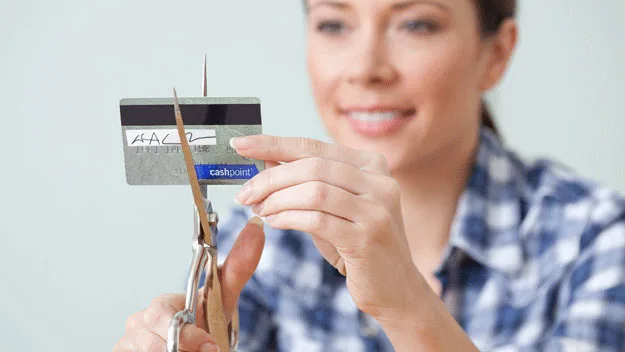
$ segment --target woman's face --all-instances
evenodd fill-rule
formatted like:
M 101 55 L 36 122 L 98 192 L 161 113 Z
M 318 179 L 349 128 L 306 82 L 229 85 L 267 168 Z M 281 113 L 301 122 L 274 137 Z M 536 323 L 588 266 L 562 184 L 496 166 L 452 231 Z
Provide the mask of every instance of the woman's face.
M 484 78 L 488 64 L 486 44 L 480 37 L 478 17 L 474 0 L 428 0 L 424 1 L 386 0 L 308 0 L 309 11 L 308 40 L 308 68 L 317 109 L 329 133 L 335 141 L 352 148 L 379 152 L 385 156 L 392 171 L 413 168 L 423 162 L 447 158 L 468 140 L 473 140 L 479 124 L 480 98 L 484 89 Z

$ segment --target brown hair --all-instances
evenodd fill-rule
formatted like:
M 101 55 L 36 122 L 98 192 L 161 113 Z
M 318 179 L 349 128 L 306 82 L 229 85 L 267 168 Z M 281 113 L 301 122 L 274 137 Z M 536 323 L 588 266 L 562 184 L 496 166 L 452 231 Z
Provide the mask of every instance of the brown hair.
M 474 0 L 476 3 L 481 35 L 484 39 L 495 34 L 500 29 L 501 25 L 506 19 L 514 17 L 516 14 L 517 0 Z M 489 108 L 484 100 L 481 101 L 481 125 L 492 129 L 497 136 L 500 135 Z M 308 10 L 308 5 L 306 0 L 304 0 L 304 8 Z
M 516 0 L 476 0 L 480 25 L 481 35 L 485 38 L 495 34 L 499 29 L 504 20 L 514 17 L 516 14 Z M 493 130 L 497 136 L 500 136 L 489 108 L 486 102 L 482 99 L 481 108 L 481 124 Z

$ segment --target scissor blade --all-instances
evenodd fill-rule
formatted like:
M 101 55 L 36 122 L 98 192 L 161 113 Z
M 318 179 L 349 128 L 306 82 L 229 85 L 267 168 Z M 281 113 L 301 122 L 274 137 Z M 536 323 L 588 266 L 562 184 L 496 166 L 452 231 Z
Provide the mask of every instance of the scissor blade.
M 173 91 L 174 97 L 174 106 L 176 123 L 184 157 L 187 172 L 193 195 L 194 200 L 199 216 L 204 235 L 204 242 L 212 247 L 213 244 L 211 230 L 205 210 L 205 206 L 195 168 L 190 148 L 187 140 L 177 95 L 175 87 Z
M 206 54 L 205 53 L 204 60 L 203 70 L 202 89 L 202 95 L 203 97 L 207 97 L 207 64 L 206 59 L 207 61 Z

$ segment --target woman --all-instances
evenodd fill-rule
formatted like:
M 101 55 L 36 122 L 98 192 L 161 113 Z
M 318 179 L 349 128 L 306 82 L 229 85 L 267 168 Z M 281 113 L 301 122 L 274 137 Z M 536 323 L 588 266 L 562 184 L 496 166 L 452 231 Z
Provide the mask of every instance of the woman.
M 501 79 L 516 44 L 515 0 L 440 0 L 418 1 L 392 0 L 308 0 L 306 5 L 308 12 L 308 67 L 318 112 L 336 144 L 325 144 L 311 139 L 256 136 L 231 141 L 234 148 L 243 156 L 268 161 L 269 168 L 252 179 L 236 197 L 245 207 L 237 209 L 220 231 L 222 251 L 230 253 L 222 269 L 226 310 L 228 316 L 239 299 L 241 318 L 241 351 L 346 351 L 587 350 L 616 351 L 625 349 L 625 201 L 611 191 L 580 178 L 546 161 L 527 164 L 505 149 L 480 98 Z M 129 317 L 125 334 L 115 351 L 164 351 L 167 326 L 173 314 L 184 306 L 181 294 L 157 297 L 147 309 Z M 186 326 L 182 334 L 184 351 L 216 351 L 210 336 L 195 326 Z M 261 220 L 254 213 L 267 221 L 266 244 Z

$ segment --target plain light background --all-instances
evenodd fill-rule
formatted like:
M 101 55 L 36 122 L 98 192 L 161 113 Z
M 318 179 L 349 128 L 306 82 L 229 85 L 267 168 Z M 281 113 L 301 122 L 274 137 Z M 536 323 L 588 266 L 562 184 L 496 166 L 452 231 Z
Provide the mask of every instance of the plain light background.
M 110 351 L 123 332 L 125 317 L 145 307 L 158 294 L 182 291 L 189 259 L 192 224 L 191 193 L 187 187 L 130 187 L 125 182 L 118 102 L 123 97 L 169 97 L 174 85 L 182 97 L 200 95 L 202 54 L 208 54 L 210 96 L 258 96 L 261 101 L 266 134 L 313 137 L 328 140 L 315 114 L 306 77 L 304 22 L 300 1 L 208 0 L 164 1 L 0 0 L 0 92 L 2 131 L 0 188 L 0 351 Z M 549 156 L 596 180 L 625 192 L 625 24 L 622 20 L 625 4 L 622 0 L 584 1 L 520 0 L 520 44 L 505 82 L 491 95 L 497 120 L 508 143 L 524 156 Z M 238 186 L 212 190 L 216 207 L 224 220 Z

